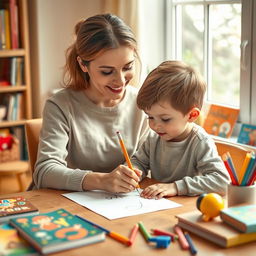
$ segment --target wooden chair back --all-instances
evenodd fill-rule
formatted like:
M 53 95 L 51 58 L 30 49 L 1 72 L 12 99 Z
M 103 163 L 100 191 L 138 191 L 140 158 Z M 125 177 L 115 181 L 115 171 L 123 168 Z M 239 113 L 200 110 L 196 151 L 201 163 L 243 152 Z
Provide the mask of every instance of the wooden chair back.
M 26 141 L 27 143 L 30 166 L 32 173 L 34 172 L 34 168 L 37 158 L 38 147 L 39 141 L 39 137 L 42 124 L 42 120 L 40 117 L 39 119 L 35 119 L 27 120 L 25 124 Z

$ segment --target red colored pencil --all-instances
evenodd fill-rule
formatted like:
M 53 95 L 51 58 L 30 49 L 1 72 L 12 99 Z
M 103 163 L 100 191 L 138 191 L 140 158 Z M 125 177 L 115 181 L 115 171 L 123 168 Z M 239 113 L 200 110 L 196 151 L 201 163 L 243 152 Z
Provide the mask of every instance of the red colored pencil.
M 158 235 L 162 236 L 160 235 L 166 236 L 170 236 L 172 241 L 175 241 L 173 240 L 178 239 L 178 236 L 170 232 L 163 231 L 158 229 L 153 229 L 151 230 L 154 236 L 155 234 L 156 236 Z

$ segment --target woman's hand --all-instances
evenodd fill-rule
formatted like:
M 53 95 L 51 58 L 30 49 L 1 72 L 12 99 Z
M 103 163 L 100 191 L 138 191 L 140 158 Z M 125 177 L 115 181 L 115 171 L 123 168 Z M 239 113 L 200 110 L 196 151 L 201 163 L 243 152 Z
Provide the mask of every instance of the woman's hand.
M 167 184 L 160 183 L 158 184 L 150 185 L 143 190 L 140 195 L 145 198 L 152 199 L 150 198 L 159 199 L 165 197 L 172 196 L 176 196 L 178 192 L 177 189 L 176 185 L 175 183 L 171 183 Z
M 125 193 L 133 191 L 138 185 L 142 172 L 138 170 L 132 170 L 126 166 L 124 165 L 120 165 L 110 173 L 96 173 L 92 172 L 87 174 L 83 181 L 83 189 L 86 190 L 100 189 L 103 190 L 110 192 Z

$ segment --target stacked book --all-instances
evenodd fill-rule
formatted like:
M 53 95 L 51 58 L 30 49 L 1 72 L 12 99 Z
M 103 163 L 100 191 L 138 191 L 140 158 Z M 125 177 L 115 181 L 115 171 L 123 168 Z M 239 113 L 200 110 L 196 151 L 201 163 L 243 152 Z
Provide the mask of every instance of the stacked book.
M 199 211 L 194 211 L 181 214 L 177 215 L 178 221 L 178 226 L 218 245 L 225 248 L 231 247 L 250 242 L 256 241 L 256 205 L 240 205 L 231 207 L 221 210 L 220 215 L 214 219 L 206 223 L 202 218 L 202 213 Z

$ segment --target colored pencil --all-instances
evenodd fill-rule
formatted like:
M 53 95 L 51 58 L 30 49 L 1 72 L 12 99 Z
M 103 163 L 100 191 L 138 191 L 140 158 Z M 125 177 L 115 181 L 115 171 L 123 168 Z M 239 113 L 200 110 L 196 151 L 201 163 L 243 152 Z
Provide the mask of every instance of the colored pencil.
M 234 177 L 236 181 L 237 186 L 238 185 L 238 181 L 237 172 L 235 168 L 234 164 L 232 160 L 232 158 L 229 152 L 226 153 L 227 156 L 227 160 L 229 164 L 229 166 L 230 166 Z
M 189 243 L 187 241 L 186 237 L 185 237 L 183 232 L 181 228 L 179 226 L 175 225 L 174 228 L 174 232 L 178 235 L 179 239 L 178 240 L 182 248 L 182 249 L 187 250 L 189 249 Z
M 163 231 L 158 229 L 151 229 L 151 230 L 153 234 L 153 235 L 160 236 L 158 235 L 163 236 L 161 235 L 166 236 L 170 236 L 172 241 L 177 240 L 178 240 L 178 236 L 177 235 L 170 232 Z
M 127 164 L 130 169 L 134 170 L 131 162 L 127 151 L 123 140 L 120 132 L 118 131 L 116 132 L 118 137 L 121 148 L 124 156 L 126 160 Z M 138 188 L 139 188 L 139 183 L 137 187 Z M 140 192 L 138 190 L 136 191 Z
M 254 169 L 253 174 L 248 182 L 248 186 L 253 185 L 256 179 L 256 169 Z
M 238 180 L 240 186 L 242 181 L 242 180 L 244 176 L 249 163 L 251 158 L 251 154 L 250 153 L 246 153 L 246 156 L 242 165 L 241 169 L 239 173 L 239 178 Z
M 129 239 L 126 237 L 122 235 L 112 231 L 110 231 L 107 235 L 116 240 L 124 244 L 129 245 Z
M 140 222 L 138 223 L 139 227 L 139 228 L 145 239 L 147 242 L 151 237 L 151 236 L 147 231 L 145 227 L 142 222 Z
M 197 249 L 196 249 L 192 240 L 190 236 L 186 231 L 184 234 L 187 241 L 188 242 L 190 251 L 192 255 L 198 254 L 197 253 Z
M 133 245 L 134 242 L 139 228 L 138 224 L 135 224 L 132 230 L 131 231 L 131 232 L 129 236 L 129 241 L 128 245 L 130 246 Z
M 228 172 L 231 179 L 232 184 L 234 185 L 238 185 L 238 182 L 237 182 L 233 172 L 232 171 L 231 167 L 228 161 L 228 157 L 225 153 L 222 157 L 223 162 Z
M 254 153 L 251 153 L 251 157 L 246 170 L 242 180 L 241 185 L 244 186 L 248 183 L 249 179 L 249 176 L 250 178 L 252 171 L 253 173 L 253 169 L 255 162 L 255 157 Z

